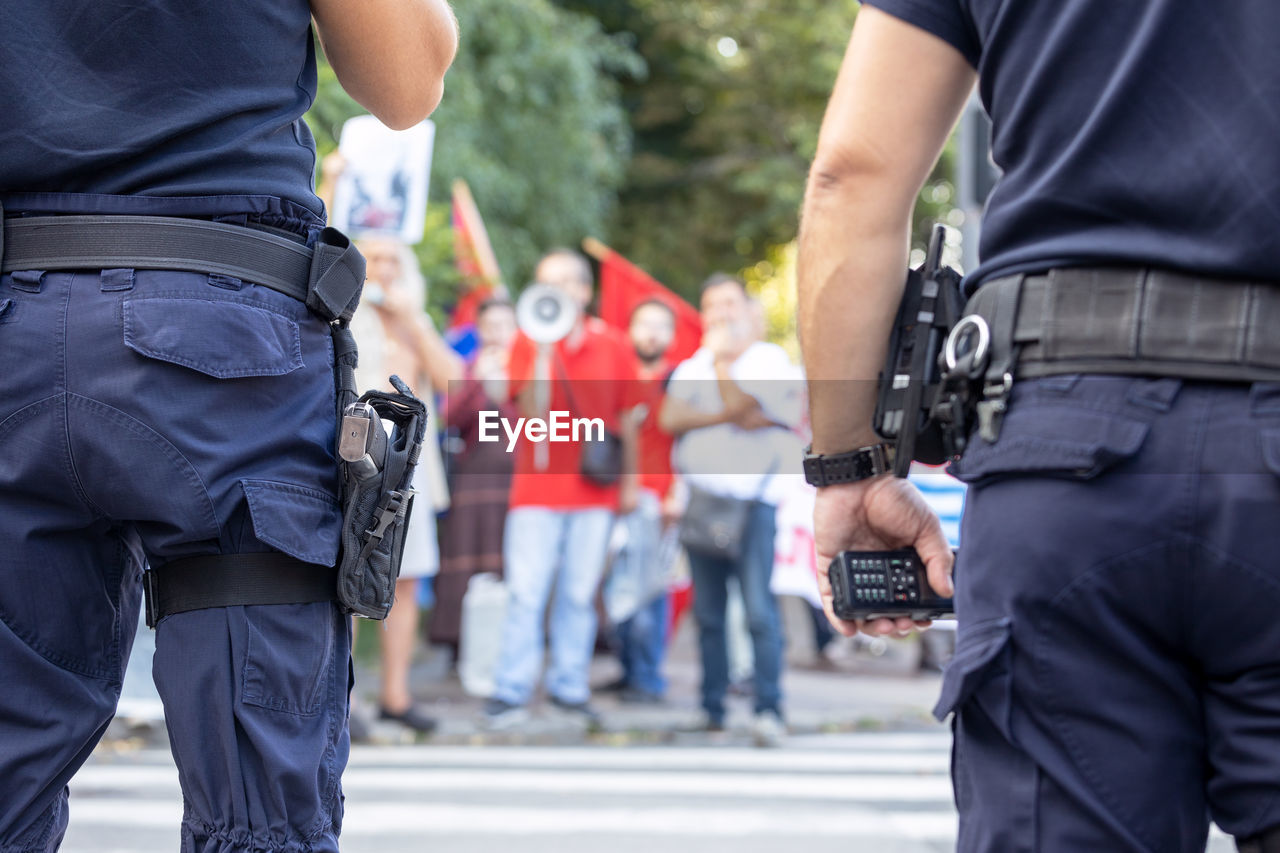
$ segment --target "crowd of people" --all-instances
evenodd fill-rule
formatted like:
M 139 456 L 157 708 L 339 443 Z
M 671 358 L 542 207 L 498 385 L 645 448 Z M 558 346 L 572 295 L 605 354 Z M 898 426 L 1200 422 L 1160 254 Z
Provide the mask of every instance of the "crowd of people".
M 664 659 L 672 625 L 673 574 L 684 511 L 696 493 L 740 500 L 750 505 L 739 548 L 730 554 L 686 549 L 703 674 L 701 729 L 722 731 L 731 673 L 726 614 L 729 595 L 740 593 L 746 615 L 757 740 L 774 743 L 785 731 L 780 679 L 784 648 L 778 606 L 770 585 L 774 559 L 774 515 L 782 481 L 800 455 L 803 403 L 797 369 L 782 348 L 764 341 L 763 311 L 739 278 L 715 273 L 701 287 L 699 305 L 704 332 L 700 348 L 687 360 L 669 358 L 678 322 L 670 303 L 654 298 L 634 306 L 627 330 L 612 328 L 589 312 L 595 296 L 593 268 L 586 257 L 570 249 L 553 249 L 538 262 L 533 279 L 560 292 L 579 310 L 569 334 L 543 351 L 517 327 L 514 305 L 502 296 L 481 303 L 474 325 L 478 346 L 467 360 L 451 349 L 423 311 L 424 284 L 408 249 L 389 236 L 361 241 L 369 266 L 368 285 L 353 329 L 359 342 L 362 386 L 379 387 L 397 371 L 430 399 L 441 433 L 427 443 L 395 606 L 381 637 L 378 717 L 430 733 L 436 722 L 410 696 L 409 665 L 423 633 L 418 629 L 421 578 L 432 578 L 426 641 L 457 663 L 464 650 L 463 603 L 472 577 L 484 573 L 501 576 L 507 593 L 490 693 L 480 721 L 493 730 L 520 726 L 541 687 L 549 704 L 591 726 L 599 722 L 587 673 L 601 636 L 618 657 L 622 674 L 614 684 L 598 685 L 628 703 L 657 704 L 665 699 Z M 552 410 L 601 420 L 621 444 L 622 474 L 609 482 L 583 471 L 584 442 L 545 443 L 481 441 L 481 412 L 509 419 L 546 417 Z M 351 720 L 358 741 L 375 711 L 356 704 Z M 550 377 L 537 374 L 540 355 L 549 351 Z M 535 378 L 551 378 L 549 393 L 539 396 Z

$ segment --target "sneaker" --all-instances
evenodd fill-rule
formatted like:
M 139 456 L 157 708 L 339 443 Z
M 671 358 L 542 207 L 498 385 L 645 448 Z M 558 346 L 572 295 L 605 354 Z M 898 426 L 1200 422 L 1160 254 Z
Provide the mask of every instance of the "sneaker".
M 550 703 L 553 707 L 562 712 L 579 719 L 587 725 L 588 730 L 594 731 L 600 729 L 602 725 L 600 715 L 586 700 L 579 702 L 568 702 L 551 695 Z
M 662 694 L 634 687 L 628 687 L 621 691 L 618 696 L 619 701 L 624 704 L 637 705 L 660 705 L 664 703 L 664 698 Z
M 384 706 L 380 706 L 379 713 L 379 720 L 394 721 L 413 729 L 420 733 L 428 735 L 435 731 L 438 726 L 437 720 L 426 714 L 419 706 L 412 704 L 402 712 L 392 712 Z
M 497 731 L 516 727 L 528 719 L 528 712 L 525 707 L 509 703 L 497 698 L 490 698 L 485 703 L 482 716 L 482 725 L 487 729 Z
M 786 727 L 779 713 L 774 710 L 766 710 L 756 713 L 752 727 L 752 735 L 753 741 L 757 747 L 770 748 L 779 746 L 786 733 Z

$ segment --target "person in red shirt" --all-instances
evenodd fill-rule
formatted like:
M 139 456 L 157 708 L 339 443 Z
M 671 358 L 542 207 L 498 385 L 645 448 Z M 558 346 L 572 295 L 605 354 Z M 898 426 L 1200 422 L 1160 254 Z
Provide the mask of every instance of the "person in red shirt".
M 593 292 L 592 270 L 584 257 L 570 250 L 553 250 L 537 265 L 535 280 L 559 289 L 582 309 L 572 332 L 551 347 L 550 398 L 545 412 L 539 410 L 534 376 L 538 347 L 522 333 L 514 340 L 508 367 L 510 391 L 525 418 L 550 421 L 554 415 L 601 420 L 604 427 L 623 439 L 623 473 L 619 481 L 605 486 L 580 473 L 585 440 L 600 440 L 591 428 L 577 441 L 534 440 L 537 433 L 507 423 L 522 434 L 514 443 L 515 465 L 504 537 L 504 566 L 509 598 L 493 692 L 484 709 L 487 725 L 497 729 L 520 722 L 537 683 L 542 661 L 544 614 L 554 585 L 550 624 L 550 665 L 545 676 L 550 703 L 595 725 L 599 720 L 589 703 L 588 670 L 596 636 L 595 596 L 603 572 L 607 544 L 615 511 L 630 512 L 636 500 L 634 425 L 629 413 L 640 403 L 633 356 L 625 337 L 585 313 Z
M 659 300 L 650 300 L 637 305 L 630 317 L 629 336 L 636 360 L 640 392 L 645 401 L 637 411 L 639 474 L 640 486 L 636 508 L 624 517 L 627 528 L 626 544 L 613 563 L 605 600 L 609 616 L 616 626 L 618 654 L 623 667 L 623 677 L 609 686 L 625 702 L 648 704 L 661 703 L 666 686 L 662 671 L 665 653 L 667 615 L 666 574 L 667 555 L 675 555 L 674 527 L 664 536 L 664 518 L 674 482 L 671 459 L 674 438 L 656 423 L 667 383 L 674 366 L 664 358 L 675 337 L 675 315 L 671 308 Z

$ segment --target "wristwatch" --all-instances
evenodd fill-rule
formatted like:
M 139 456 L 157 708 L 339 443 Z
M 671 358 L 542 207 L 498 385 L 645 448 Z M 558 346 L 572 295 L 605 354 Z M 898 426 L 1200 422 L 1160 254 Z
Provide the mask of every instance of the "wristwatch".
M 803 467 L 806 481 L 813 486 L 820 487 L 861 481 L 892 470 L 893 456 L 893 444 L 879 443 L 843 453 L 826 455 L 814 454 L 811 445 L 805 448 Z

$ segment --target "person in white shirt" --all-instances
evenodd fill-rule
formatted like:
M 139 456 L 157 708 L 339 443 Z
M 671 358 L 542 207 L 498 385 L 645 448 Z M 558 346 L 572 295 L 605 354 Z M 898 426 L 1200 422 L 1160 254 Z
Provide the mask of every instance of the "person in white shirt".
M 769 588 L 774 556 L 775 510 L 782 489 L 777 475 L 790 471 L 800 452 L 795 427 L 800 423 L 804 402 L 794 367 L 781 347 L 757 340 L 744 284 L 731 276 L 716 274 L 702 284 L 700 302 L 704 331 L 703 346 L 674 371 L 660 416 L 660 427 L 678 437 L 674 455 L 675 468 L 690 488 L 753 502 L 744 532 L 741 553 L 736 559 L 689 551 L 694 590 L 694 609 L 699 625 L 703 671 L 702 698 L 706 730 L 724 729 L 724 699 L 729 679 L 725 634 L 726 584 L 731 575 L 739 579 L 746 607 L 754 657 L 755 737 L 762 745 L 776 742 L 784 734 L 780 684 L 782 641 L 777 603 Z

